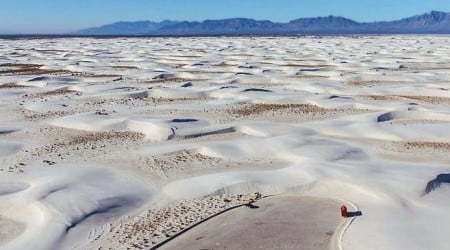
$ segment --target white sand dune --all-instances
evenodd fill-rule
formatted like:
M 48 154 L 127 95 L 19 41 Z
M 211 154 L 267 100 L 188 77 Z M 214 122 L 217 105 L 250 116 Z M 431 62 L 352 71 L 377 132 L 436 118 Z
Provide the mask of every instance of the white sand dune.
M 202 133 L 217 133 L 216 131 L 212 131 L 205 132 L 205 130 L 197 127 L 209 125 L 207 121 L 202 121 L 197 119 L 180 117 L 161 117 L 139 118 L 112 118 L 105 111 L 98 114 L 91 114 L 93 113 L 75 115 L 61 118 L 51 122 L 52 125 L 67 128 L 79 130 L 102 132 L 113 131 L 129 131 L 141 133 L 145 135 L 146 139 L 154 141 L 169 140 L 179 134 L 184 137 L 189 136 L 193 137 L 202 135 Z
M 13 154 L 19 151 L 22 147 L 22 145 L 14 142 L 2 141 L 0 141 L 0 157 L 3 156 L 5 156 Z
M 161 140 L 166 140 L 174 136 L 174 130 L 169 124 L 157 119 L 143 119 L 109 118 L 108 115 L 94 114 L 90 114 L 76 115 L 62 118 L 52 122 L 53 125 L 73 129 L 92 131 L 131 131 L 143 133 L 147 139 L 158 141 Z
M 362 36 L 358 37 L 158 38 L 126 38 L 100 39 L 82 38 L 2 40 L 0 66 L 0 249 L 88 249 L 104 249 L 151 248 L 203 220 L 228 208 L 249 202 L 259 195 L 286 195 L 294 201 L 306 196 L 316 199 L 331 199 L 361 211 L 361 216 L 343 219 L 344 224 L 332 224 L 332 249 L 447 249 L 450 219 L 450 178 L 450 77 L 448 70 L 449 36 Z M 329 204 L 323 214 L 339 214 L 339 203 Z M 253 210 L 253 215 L 274 216 L 271 220 L 277 220 L 277 213 Z M 193 242 L 179 237 L 179 247 Z M 227 238 L 214 235 L 214 241 L 222 242 Z M 317 220 L 318 228 L 325 228 L 324 220 Z M 305 208 L 319 208 L 320 204 L 312 203 Z M 309 228 L 303 224 L 298 232 Z M 233 230 L 224 226 L 232 236 Z
M 8 179 L 2 178 L 1 193 L 2 193 L 0 210 L 3 217 L 19 222 L 25 226 L 24 232 L 17 238 L 12 240 L 5 245 L 5 249 L 15 249 L 24 247 L 24 240 L 34 242 L 33 249 L 46 249 L 58 246 L 64 248 L 68 246 L 76 246 L 88 236 L 90 228 L 101 227 L 112 218 L 117 217 L 135 209 L 152 199 L 152 190 L 139 183 L 129 183 L 121 177 L 119 173 L 115 173 L 108 169 L 79 167 L 75 166 L 66 166 L 63 174 L 56 169 L 34 169 L 24 176 Z
M 1 228 L 0 233 L 0 246 L 16 238 L 22 234 L 24 230 L 24 225 L 15 221 L 7 219 L 1 218 L 0 219 L 0 224 Z

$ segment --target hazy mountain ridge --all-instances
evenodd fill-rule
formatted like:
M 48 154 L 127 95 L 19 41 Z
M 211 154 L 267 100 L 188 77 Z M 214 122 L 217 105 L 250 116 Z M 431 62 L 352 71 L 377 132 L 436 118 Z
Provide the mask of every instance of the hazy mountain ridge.
M 77 33 L 91 35 L 108 35 L 131 34 L 146 34 L 150 32 L 154 32 L 164 27 L 176 24 L 178 22 L 174 21 L 165 20 L 161 22 L 144 21 L 128 22 L 123 21 L 91 28 L 81 30 L 76 32 Z
M 369 33 L 378 34 L 401 33 L 435 33 L 450 34 L 450 13 L 434 11 L 394 21 L 371 22 L 365 23 L 359 22 L 339 16 L 332 16 L 309 18 L 301 18 L 293 20 L 287 23 L 279 23 L 266 20 L 257 20 L 246 18 L 235 18 L 216 20 L 206 20 L 201 22 L 179 21 L 171 21 L 167 20 L 160 22 L 143 21 L 131 22 L 120 22 L 82 30 L 75 32 L 75 34 L 86 35 L 206 35 L 235 34 L 239 35 L 248 34 L 334 34 Z

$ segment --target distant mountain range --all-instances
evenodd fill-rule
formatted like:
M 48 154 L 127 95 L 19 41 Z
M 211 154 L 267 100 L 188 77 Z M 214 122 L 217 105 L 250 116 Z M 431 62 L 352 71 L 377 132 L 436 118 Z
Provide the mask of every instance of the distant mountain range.
M 200 22 L 178 21 L 171 21 L 167 20 L 160 22 L 145 21 L 131 22 L 119 22 L 102 26 L 80 30 L 72 33 L 78 35 L 283 35 L 306 34 L 450 34 L 450 13 L 434 11 L 424 14 L 410 17 L 395 21 L 373 22 L 361 23 L 343 17 L 333 16 L 310 18 L 302 18 L 291 21 L 287 23 L 279 23 L 266 20 L 261 21 L 245 18 L 237 18 L 217 20 L 207 20 Z

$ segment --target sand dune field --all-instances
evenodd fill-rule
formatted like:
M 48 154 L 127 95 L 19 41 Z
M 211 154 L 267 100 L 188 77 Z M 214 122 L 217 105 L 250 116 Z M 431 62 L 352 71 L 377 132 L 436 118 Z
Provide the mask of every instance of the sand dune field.
M 30 39 L 0 40 L 0 249 L 254 249 L 366 249 L 447 249 L 450 230 L 450 36 L 379 36 L 297 37 L 91 38 Z M 360 211 L 361 215 L 349 218 L 340 218 L 340 205 L 345 205 L 353 212 Z

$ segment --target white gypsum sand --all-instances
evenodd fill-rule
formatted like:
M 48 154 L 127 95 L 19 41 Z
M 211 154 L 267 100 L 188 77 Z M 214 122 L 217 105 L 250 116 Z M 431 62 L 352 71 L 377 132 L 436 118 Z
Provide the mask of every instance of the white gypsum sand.
M 225 242 L 247 228 L 234 226 L 228 217 L 235 213 L 245 217 L 255 211 L 253 220 L 288 213 L 290 207 L 299 207 L 298 214 L 305 213 L 306 209 L 323 208 L 323 217 L 302 222 L 294 220 L 292 227 L 273 226 L 284 242 L 295 236 L 294 227 L 301 233 L 318 223 L 307 242 L 335 249 L 446 249 L 450 220 L 450 91 L 449 36 L 377 36 L 329 37 L 116 38 L 112 39 L 75 38 L 2 40 L 0 51 L 0 249 L 108 249 L 151 248 L 198 223 L 227 209 L 267 196 L 254 204 L 270 204 L 280 197 L 285 200 L 273 212 L 240 207 L 217 216 L 169 242 L 166 247 L 192 245 L 189 236 L 214 226 L 213 221 L 230 223 L 227 234 L 210 236 L 205 242 Z M 341 204 L 362 211 L 362 216 L 345 219 L 337 218 Z M 266 225 L 261 232 L 256 225 L 252 237 L 258 238 L 271 228 Z

